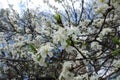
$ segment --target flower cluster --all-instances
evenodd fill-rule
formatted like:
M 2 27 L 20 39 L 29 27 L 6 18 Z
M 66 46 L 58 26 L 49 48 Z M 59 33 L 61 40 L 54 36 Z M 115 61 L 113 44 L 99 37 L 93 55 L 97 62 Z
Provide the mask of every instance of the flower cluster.
M 55 1 L 64 6 L 65 12 L 61 13 L 59 10 L 54 8 L 57 14 L 51 14 L 46 16 L 37 12 L 34 10 L 27 9 L 25 13 L 20 16 L 14 10 L 10 10 L 2 11 L 0 17 L 0 26 L 1 24 L 0 31 L 0 61 L 10 68 L 8 69 L 2 69 L 0 64 L 0 70 L 8 76 L 10 76 L 6 74 L 10 74 L 10 70 L 18 74 L 14 74 L 14 78 L 18 75 L 22 80 L 22 77 L 27 76 L 31 79 L 38 79 L 32 77 L 40 76 L 38 77 L 45 76 L 51 76 L 56 79 L 63 80 L 84 80 L 82 79 L 91 80 L 108 79 L 112 77 L 117 76 L 120 68 L 120 62 L 119 58 L 120 52 L 120 20 L 119 16 L 120 12 L 119 13 L 120 4 L 119 0 L 101 0 L 95 1 L 95 5 L 90 5 L 91 9 L 85 10 L 87 9 L 86 5 L 89 5 L 84 0 L 78 1 L 80 0 L 70 0 L 72 1 L 66 0 Z M 80 2 L 80 8 L 76 8 L 78 7 L 74 4 L 79 4 L 76 2 Z M 49 3 L 49 1 L 45 0 L 45 2 Z M 69 2 L 71 4 L 65 4 Z M 49 4 L 50 7 L 54 7 L 52 6 Z M 30 65 L 30 67 L 27 66 Z M 21 71 L 22 69 L 23 73 Z

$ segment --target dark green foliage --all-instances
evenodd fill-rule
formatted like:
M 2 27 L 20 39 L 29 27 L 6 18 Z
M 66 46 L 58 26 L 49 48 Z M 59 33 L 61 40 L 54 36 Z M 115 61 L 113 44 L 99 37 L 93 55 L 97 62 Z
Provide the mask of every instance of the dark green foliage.
M 112 53 L 113 56 L 116 56 L 120 54 L 120 49 L 115 49 Z
M 120 40 L 116 38 L 113 38 L 112 40 L 115 44 L 120 45 Z

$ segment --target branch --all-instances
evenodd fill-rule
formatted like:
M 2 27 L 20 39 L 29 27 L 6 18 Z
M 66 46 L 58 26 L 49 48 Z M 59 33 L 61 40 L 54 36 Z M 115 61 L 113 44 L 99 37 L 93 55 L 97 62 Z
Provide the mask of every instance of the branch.
M 79 18 L 77 26 L 78 24 L 79 26 L 80 20 L 81 20 L 84 8 L 84 0 L 82 0 L 81 12 Z
M 1 60 L 11 61 L 16 62 L 28 62 L 33 60 L 25 60 L 15 59 L 3 58 L 0 57 Z

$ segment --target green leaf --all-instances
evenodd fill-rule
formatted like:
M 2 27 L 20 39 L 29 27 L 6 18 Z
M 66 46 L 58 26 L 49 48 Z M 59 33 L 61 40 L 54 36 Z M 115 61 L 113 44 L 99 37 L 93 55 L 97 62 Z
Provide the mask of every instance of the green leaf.
M 113 56 L 116 56 L 120 54 L 120 49 L 115 49 L 112 53 Z
M 42 60 L 41 59 L 41 57 L 37 58 L 38 61 Z
M 74 42 L 75 44 L 79 44 L 81 42 L 75 41 Z
M 29 46 L 32 52 L 37 53 L 37 51 L 35 47 L 31 44 Z
M 112 3 L 115 3 L 115 0 L 112 0 Z
M 56 21 L 57 24 L 63 27 L 62 18 L 61 20 L 61 15 L 60 14 L 56 14 L 54 17 Z
M 82 44 L 82 46 L 87 46 L 87 42 L 84 41 Z
M 58 21 L 62 18 L 61 17 L 60 14 L 57 14 L 53 17 Z
M 0 71 L 4 70 L 3 69 L 2 65 L 1 67 L 0 65 Z
M 101 4 L 102 3 L 106 0 L 100 0 Z
M 71 45 L 71 43 L 72 43 L 70 39 L 67 39 L 66 41 L 67 45 Z
M 120 45 L 120 40 L 115 38 L 113 38 L 112 41 L 116 44 Z

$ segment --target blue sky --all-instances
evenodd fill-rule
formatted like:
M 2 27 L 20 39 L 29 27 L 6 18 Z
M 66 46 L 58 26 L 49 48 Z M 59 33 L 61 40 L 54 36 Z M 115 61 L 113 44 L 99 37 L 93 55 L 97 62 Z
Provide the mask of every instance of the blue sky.
M 0 0 L 0 8 L 8 8 L 8 4 L 12 4 L 14 9 L 17 10 L 19 13 L 21 8 L 26 8 L 26 7 L 33 8 L 33 9 L 37 7 L 42 7 L 42 9 L 48 9 L 45 7 L 47 5 L 43 3 L 43 0 Z M 31 1 L 30 3 L 29 1 Z M 21 5 L 20 5 L 21 2 Z M 29 2 L 29 3 L 28 2 Z
M 8 8 L 8 4 L 12 4 L 14 9 L 17 10 L 19 13 L 21 9 L 25 9 L 26 7 L 32 8 L 33 9 L 37 7 L 40 7 L 40 9 L 42 9 L 42 10 L 47 10 L 48 9 L 48 6 L 46 4 L 43 3 L 44 0 L 0 0 L 0 8 Z M 55 3 L 54 0 L 51 0 L 52 4 L 57 5 Z M 30 3 L 29 1 L 31 1 Z M 28 2 L 29 2 L 29 3 Z M 59 7 L 59 6 L 58 7 Z
M 32 8 L 33 9 L 37 7 L 40 7 L 41 10 L 46 10 L 49 9 L 48 6 L 46 4 L 44 4 L 44 2 L 43 2 L 44 0 L 0 0 L 0 8 L 8 8 L 8 4 L 12 4 L 14 9 L 17 10 L 19 12 L 21 11 L 21 9 L 27 8 L 26 7 Z M 54 0 L 50 0 L 50 4 L 57 6 L 59 10 L 60 9 L 61 11 L 62 7 L 56 3 L 54 2 Z M 74 5 L 77 7 L 79 5 L 78 3 Z M 84 0 L 88 2 L 89 0 Z M 31 1 L 30 3 L 29 1 Z M 21 5 L 20 5 L 21 2 Z M 29 2 L 29 3 L 28 2 Z

